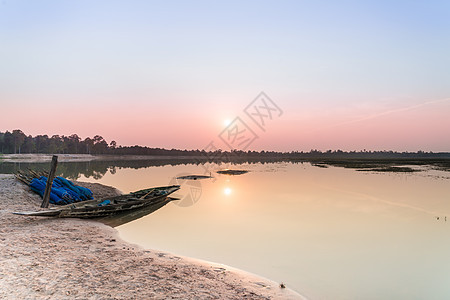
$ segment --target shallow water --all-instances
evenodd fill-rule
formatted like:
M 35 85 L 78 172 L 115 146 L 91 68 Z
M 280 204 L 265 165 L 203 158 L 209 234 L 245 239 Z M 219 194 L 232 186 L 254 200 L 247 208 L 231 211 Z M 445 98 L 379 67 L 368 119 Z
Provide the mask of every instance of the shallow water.
M 248 174 L 233 176 L 214 174 L 215 178 L 195 181 L 180 181 L 182 188 L 176 196 L 184 200 L 169 204 L 150 215 L 117 227 L 121 236 L 126 240 L 143 246 L 225 264 L 258 274 L 286 285 L 311 299 L 450 299 L 450 287 L 450 187 L 448 173 L 433 170 L 407 174 L 359 172 L 354 170 L 333 167 L 325 168 L 314 167 L 309 164 L 276 163 L 272 164 L 246 164 L 232 167 L 252 170 Z M 108 172 L 99 180 L 82 176 L 81 180 L 95 181 L 114 186 L 126 193 L 150 186 L 176 183 L 174 177 L 190 174 L 204 174 L 204 166 L 179 165 L 136 169 L 126 168 L 116 169 L 114 174 Z M 209 170 L 216 171 L 225 166 L 208 165 Z

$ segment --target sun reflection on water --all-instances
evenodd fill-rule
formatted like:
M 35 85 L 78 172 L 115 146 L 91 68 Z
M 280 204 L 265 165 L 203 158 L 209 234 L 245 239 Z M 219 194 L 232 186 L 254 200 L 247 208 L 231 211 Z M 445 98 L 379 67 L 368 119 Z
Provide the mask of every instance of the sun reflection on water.
M 224 194 L 226 195 L 230 195 L 232 193 L 232 189 L 228 187 L 227 186 L 224 190 Z

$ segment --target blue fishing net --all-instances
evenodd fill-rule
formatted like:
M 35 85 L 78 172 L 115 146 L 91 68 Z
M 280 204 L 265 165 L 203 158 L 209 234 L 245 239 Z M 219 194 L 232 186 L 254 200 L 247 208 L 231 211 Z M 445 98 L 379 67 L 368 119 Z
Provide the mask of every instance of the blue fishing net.
M 93 194 L 91 190 L 87 188 L 81 187 L 74 184 L 69 180 L 62 177 L 56 177 L 53 182 L 51 191 L 50 196 L 50 203 L 60 205 L 68 204 L 88 200 L 93 199 Z M 31 189 L 37 193 L 43 198 L 47 182 L 47 177 L 42 176 L 39 178 L 35 178 L 31 181 L 30 185 Z

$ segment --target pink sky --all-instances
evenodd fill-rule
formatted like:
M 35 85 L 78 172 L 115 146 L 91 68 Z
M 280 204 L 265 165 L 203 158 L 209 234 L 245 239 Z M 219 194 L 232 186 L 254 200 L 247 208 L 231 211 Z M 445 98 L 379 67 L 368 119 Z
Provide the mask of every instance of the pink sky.
M 402 104 L 393 108 L 382 107 L 343 107 L 332 110 L 320 109 L 314 106 L 298 110 L 298 104 L 277 99 L 277 104 L 283 108 L 283 115 L 267 122 L 265 133 L 251 121 L 242 110 L 244 101 L 227 102 L 231 107 L 210 103 L 189 105 L 184 102 L 156 106 L 128 101 L 109 103 L 98 101 L 90 104 L 86 102 L 81 105 L 74 104 L 69 111 L 65 105 L 57 106 L 51 100 L 45 105 L 45 101 L 27 104 L 24 111 L 22 101 L 13 101 L 2 105 L 9 113 L 3 114 L 1 131 L 19 128 L 27 134 L 69 135 L 76 132 L 83 138 L 99 134 L 109 142 L 113 140 L 122 145 L 143 145 L 153 147 L 188 149 L 202 149 L 211 141 L 223 149 L 228 149 L 218 137 L 225 127 L 224 121 L 239 116 L 260 137 L 248 147 L 253 150 L 306 151 L 313 149 L 325 150 L 330 149 L 354 150 L 441 151 L 450 151 L 449 131 L 450 127 L 450 100 L 428 101 L 421 104 Z
M 186 149 L 201 149 L 216 139 L 224 127 L 224 121 L 239 116 L 250 126 L 255 126 L 242 111 L 263 90 L 282 108 L 283 114 L 268 124 L 265 133 L 256 126 L 253 131 L 260 137 L 249 147 L 256 150 L 307 151 L 314 149 L 425 151 L 450 151 L 450 105 L 446 99 L 450 98 L 450 18 L 448 2 L 436 0 L 421 3 L 382 1 L 337 3 L 330 1 L 263 1 L 256 4 L 251 1 L 202 2 L 104 1 L 3 1 L 0 10 L 0 131 L 20 129 L 27 134 L 68 135 L 76 133 L 83 138 L 101 135 L 108 141 L 116 140 L 117 144 Z

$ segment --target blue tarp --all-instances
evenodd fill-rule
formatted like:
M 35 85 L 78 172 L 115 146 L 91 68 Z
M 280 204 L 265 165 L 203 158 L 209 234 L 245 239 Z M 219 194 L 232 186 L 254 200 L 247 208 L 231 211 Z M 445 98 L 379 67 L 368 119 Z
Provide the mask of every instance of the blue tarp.
M 50 196 L 50 203 L 60 205 L 67 204 L 93 199 L 93 194 L 90 189 L 74 185 L 72 182 L 62 177 L 56 177 L 53 182 L 51 191 Z M 37 193 L 43 198 L 47 182 L 47 177 L 42 176 L 39 178 L 35 178 L 31 181 L 30 185 L 31 189 Z

